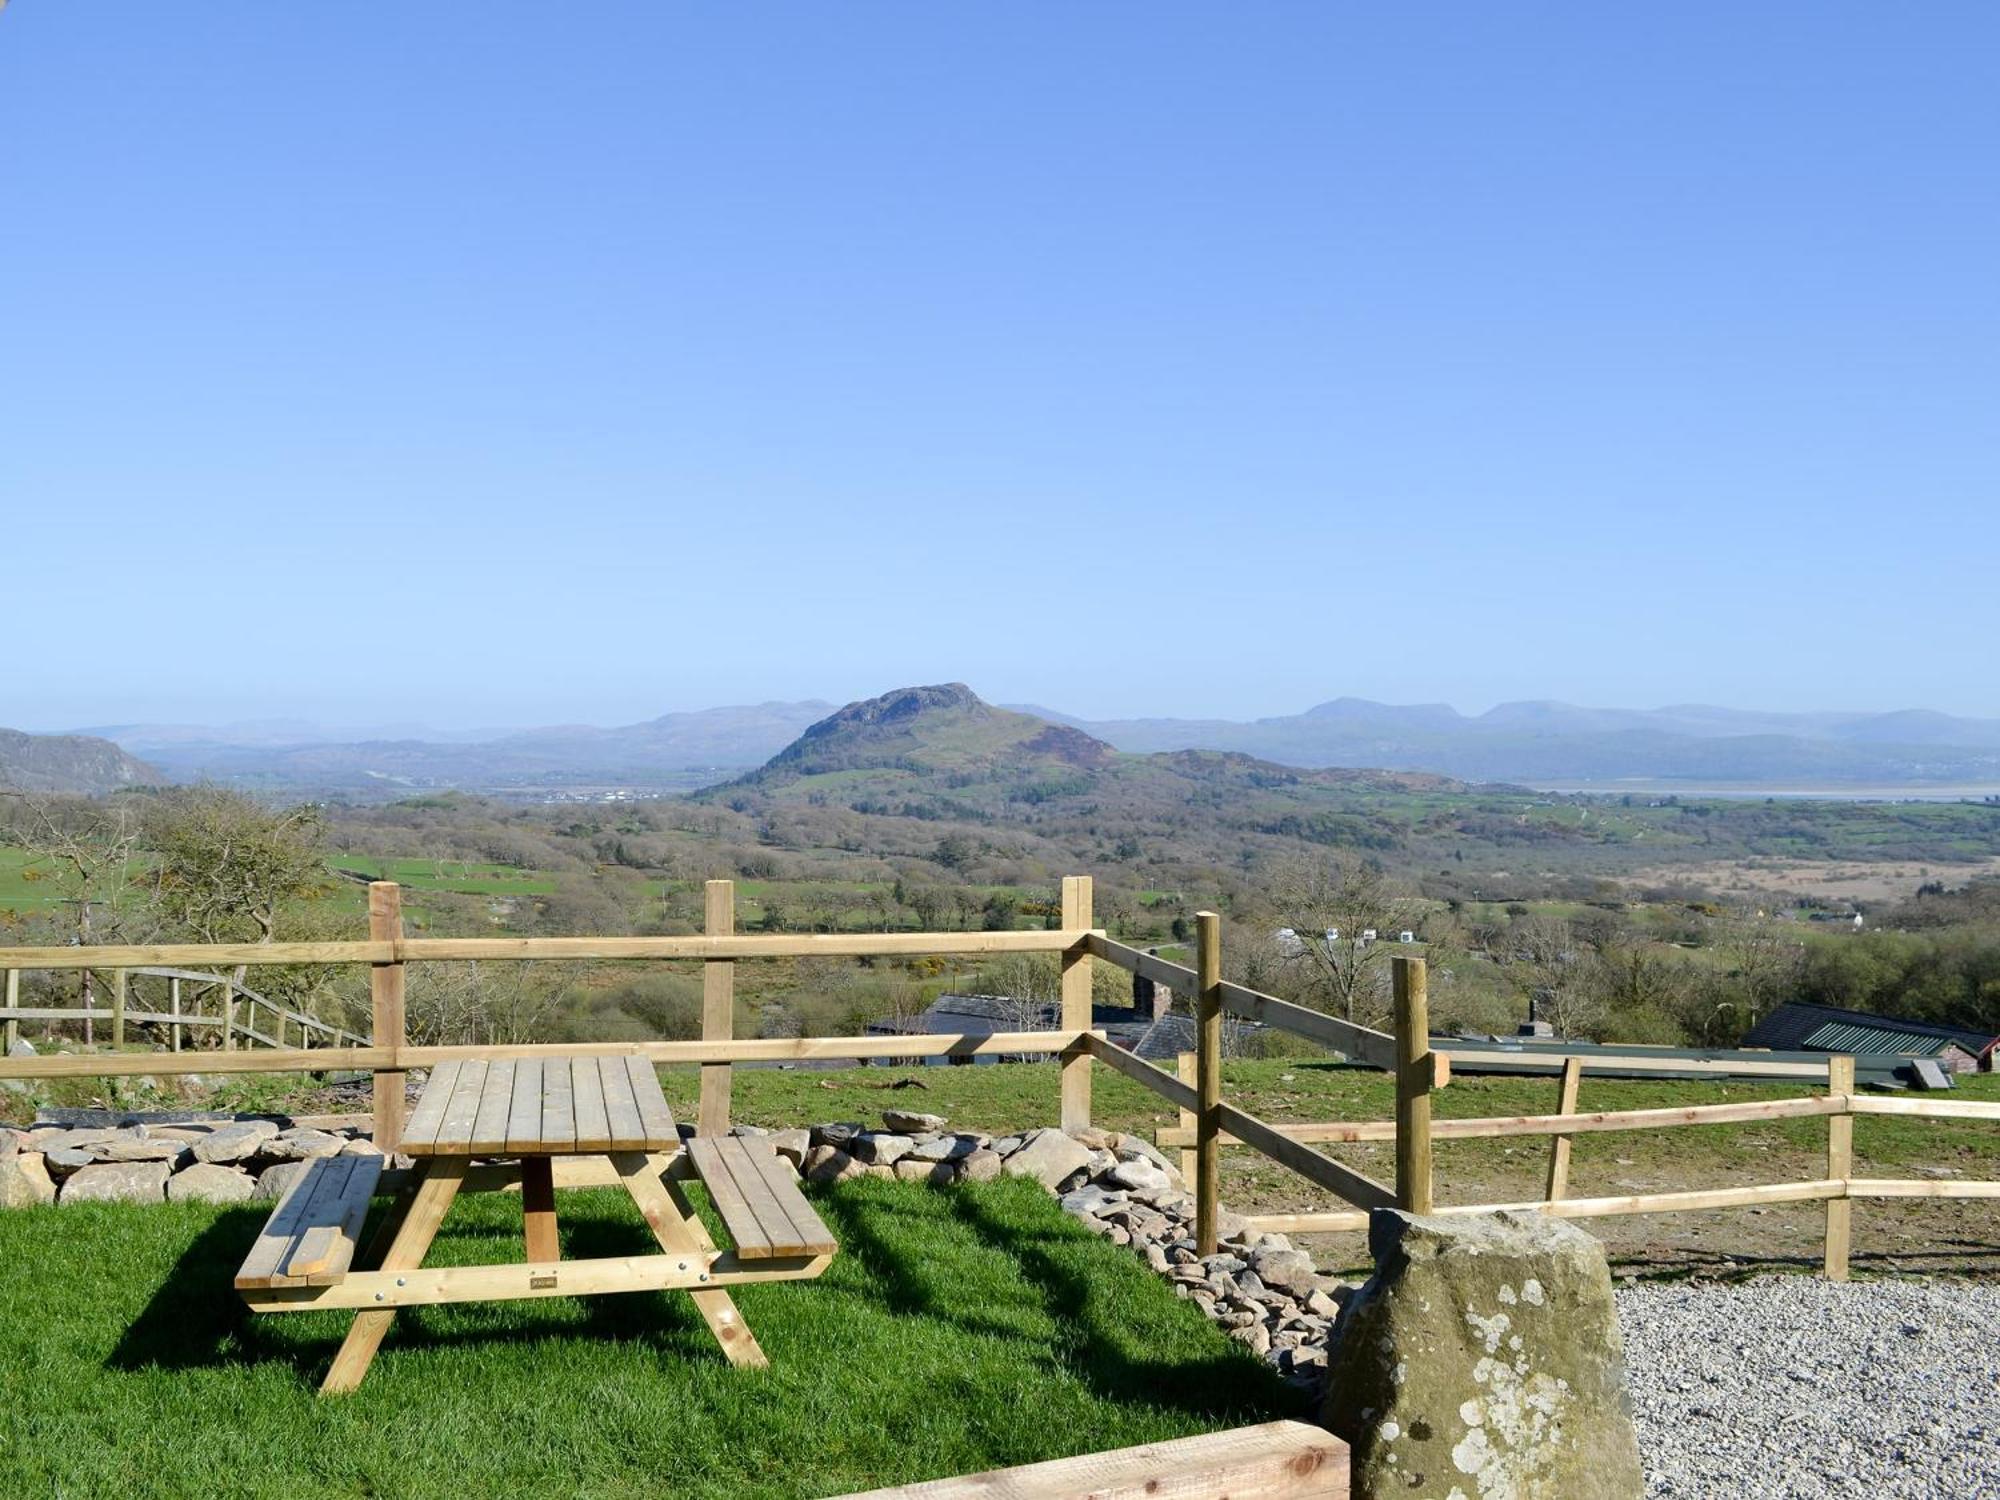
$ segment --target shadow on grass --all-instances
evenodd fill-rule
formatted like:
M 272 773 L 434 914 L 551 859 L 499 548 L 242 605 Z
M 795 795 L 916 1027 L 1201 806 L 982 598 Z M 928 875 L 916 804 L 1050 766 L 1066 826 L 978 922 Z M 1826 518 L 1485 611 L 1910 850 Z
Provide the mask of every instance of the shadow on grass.
M 1176 1410 L 1207 1422 L 1234 1424 L 1300 1414 L 1303 1400 L 1254 1355 L 1227 1351 L 1190 1357 L 1150 1357 L 1137 1351 L 1150 1341 L 1148 1331 L 1132 1327 L 1117 1311 L 1119 1276 L 1094 1276 L 1076 1264 L 1078 1253 L 1091 1251 L 1094 1237 L 1069 1221 L 1024 1226 L 1007 1213 L 1005 1203 L 975 1189 L 950 1192 L 948 1213 L 984 1247 L 1007 1257 L 1061 1335 L 1044 1356 L 1049 1365 L 1064 1367 L 1100 1399 Z M 938 1319 L 974 1333 L 1021 1337 L 1022 1329 L 998 1310 L 987 1312 L 968 1300 L 940 1294 L 918 1258 L 903 1247 L 909 1231 L 898 1232 L 898 1218 L 931 1220 L 890 1199 L 851 1194 L 837 1209 L 845 1227 L 841 1250 L 865 1264 L 877 1295 L 892 1312 Z M 1135 1261 L 1119 1271 L 1151 1282 L 1153 1274 Z
M 316 1381 L 346 1333 L 351 1315 L 344 1311 L 267 1314 L 251 1313 L 234 1286 L 234 1277 L 268 1216 L 268 1204 L 224 1211 L 188 1245 L 137 1319 L 128 1327 L 106 1360 L 107 1368 L 128 1371 L 280 1363 Z M 427 1320 L 427 1308 L 401 1308 L 384 1349 L 533 1342 L 566 1335 L 671 1346 L 704 1331 L 687 1298 L 675 1293 L 638 1292 L 591 1297 L 450 1305 L 457 1326 L 445 1329 Z M 565 1259 L 609 1258 L 657 1253 L 659 1247 L 635 1212 L 621 1220 L 600 1210 L 561 1221 Z M 440 1233 L 426 1264 L 492 1264 L 523 1260 L 521 1227 L 479 1218 L 460 1223 L 454 1215 Z M 494 1314 L 495 1327 L 464 1327 L 463 1319 L 483 1311 Z M 364 1246 L 388 1207 L 378 1202 L 360 1241 Z M 467 1244 L 481 1247 L 472 1257 L 455 1252 Z M 723 1358 L 711 1343 L 706 1352 Z

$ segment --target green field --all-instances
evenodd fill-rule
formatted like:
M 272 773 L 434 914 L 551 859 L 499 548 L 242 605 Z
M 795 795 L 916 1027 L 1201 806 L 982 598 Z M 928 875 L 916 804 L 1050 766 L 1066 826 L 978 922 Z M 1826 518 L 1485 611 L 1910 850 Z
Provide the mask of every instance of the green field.
M 412 890 L 437 890 L 464 894 L 505 896 L 550 894 L 556 889 L 554 878 L 544 872 L 499 864 L 420 858 L 385 858 L 341 853 L 329 859 L 329 868 L 379 880 L 392 880 Z
M 803 1499 L 1174 1437 L 1296 1413 L 1274 1375 L 1126 1252 L 1093 1238 L 1035 1186 L 1011 1180 L 949 1192 L 869 1179 L 820 1193 L 819 1206 L 843 1248 L 821 1279 L 740 1288 L 736 1300 L 772 1362 L 765 1372 L 730 1368 L 683 1296 L 663 1294 L 442 1306 L 402 1312 L 362 1389 L 332 1401 L 313 1394 L 350 1317 L 336 1312 L 252 1317 L 229 1283 L 266 1213 L 261 1207 L 87 1205 L 0 1214 L 0 1494 L 24 1497 L 273 1497 L 450 1497 L 537 1494 Z M 487 1194 L 460 1202 L 435 1245 L 433 1265 L 521 1260 L 518 1202 Z M 611 1256 L 648 1250 L 649 1234 L 621 1192 L 563 1194 L 564 1255 Z

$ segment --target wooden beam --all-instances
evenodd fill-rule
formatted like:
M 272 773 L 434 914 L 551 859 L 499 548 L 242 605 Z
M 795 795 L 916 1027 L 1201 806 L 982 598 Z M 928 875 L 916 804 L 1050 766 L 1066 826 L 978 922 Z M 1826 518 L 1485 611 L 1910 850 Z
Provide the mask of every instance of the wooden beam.
M 1256 1426 L 951 1478 L 942 1478 L 848 1496 L 845 1500 L 1095 1500 L 1290 1500 L 1347 1500 L 1350 1491 L 1348 1447 L 1320 1428 L 1294 1421 L 1275 1421 Z
M 1545 1192 L 1545 1197 L 1552 1202 L 1566 1197 L 1571 1156 L 1571 1134 L 1565 1133 L 1552 1137 Z M 1566 1058 L 1558 1092 L 1558 1115 L 1568 1117 L 1576 1112 L 1582 1068 L 1579 1058 Z
M 1397 1206 L 1398 1196 L 1389 1187 L 1288 1137 L 1270 1125 L 1232 1105 L 1221 1103 L 1216 1108 L 1221 1124 L 1240 1141 L 1362 1209 Z
M 251 944 L 185 944 L 0 948 L 0 965 L 29 970 L 61 970 L 188 965 L 226 967 L 434 961 L 603 960 L 828 957 L 893 957 L 1066 951 L 1088 944 L 1087 931 L 1026 930 L 1001 932 L 792 934 L 704 936 L 532 938 L 453 938 Z
M 1946 1199 L 1987 1199 L 2000 1198 L 2000 1181 L 1955 1181 L 1947 1179 L 1900 1180 L 1896 1179 L 1851 1179 L 1847 1180 L 1847 1195 L 1852 1198 L 1923 1198 Z
M 1886 1097 L 1854 1094 L 1849 1090 L 1848 1109 L 1854 1114 L 1906 1116 L 1939 1120 L 1973 1120 L 2000 1121 L 2000 1102 L 1935 1100 L 1922 1097 Z
M 703 1040 L 726 1041 L 733 1037 L 735 990 L 734 959 L 708 959 L 703 964 Z M 702 1064 L 697 1121 L 698 1134 L 705 1136 L 725 1135 L 730 1127 L 732 1072 L 729 1062 Z M 733 934 L 735 923 L 735 889 L 733 879 L 707 880 L 704 889 L 704 932 L 710 936 L 723 937 Z
M 1432 1120 L 1433 1141 L 1565 1135 L 1650 1130 L 1839 1114 L 1846 1106 L 1840 1096 L 1812 1096 L 1793 1099 L 1592 1113 Z M 1270 1127 L 1298 1141 L 1313 1143 L 1389 1142 L 1397 1137 L 1394 1120 L 1379 1121 L 1276 1124 Z M 1168 1127 L 1156 1131 L 1156 1143 L 1164 1147 L 1187 1145 L 1193 1135 Z M 1223 1145 L 1242 1144 L 1225 1135 Z
M 1221 967 L 1219 914 L 1204 911 L 1197 913 L 1197 1172 L 1195 1184 L 1197 1253 L 1206 1256 L 1216 1253 L 1219 1204 L 1219 1136 L 1221 1132 Z
M 1091 961 L 1086 945 L 1065 951 L 1060 960 L 1060 1024 L 1065 1031 L 1088 1031 L 1092 1023 L 1092 984 Z M 1060 1123 L 1065 1132 L 1087 1129 L 1091 1122 L 1091 1066 L 1088 1051 L 1074 1048 L 1061 1062 L 1060 1097 Z M 1065 876 L 1061 885 L 1061 922 L 1065 930 L 1087 930 L 1092 926 L 1093 888 L 1090 876 Z
M 1183 1147 L 1180 1156 L 1180 1168 L 1184 1181 L 1193 1182 L 1197 1169 L 1197 1156 L 1193 1148 L 1196 1140 L 1196 1114 L 1192 1107 L 1182 1104 L 1177 1117 L 1179 1141 L 1175 1142 Z M 1193 1052 L 1181 1052 L 1176 1057 L 1176 1079 L 1192 1091 L 1197 1082 L 1197 1058 Z
M 1848 1280 L 1851 1239 L 1852 1205 L 1847 1193 L 1827 1201 L 1823 1267 L 1828 1280 L 1843 1281 Z M 1828 1116 L 1827 1177 L 1845 1180 L 1853 1173 L 1853 1114 L 1844 1111 Z M 1834 1096 L 1843 1100 L 1854 1092 L 1855 1058 L 1847 1055 L 1836 1055 L 1829 1059 L 1829 1089 Z
M 1847 1194 L 1847 1183 L 1836 1179 L 1744 1187 L 1596 1198 L 1572 1198 L 1553 1203 L 1536 1201 L 1436 1206 L 1433 1214 L 1451 1217 L 1480 1215 L 1503 1211 L 1545 1213 L 1553 1217 L 1574 1218 L 1706 1210 L 1831 1199 Z M 1365 1230 L 1370 1216 L 1362 1211 L 1323 1212 L 1254 1214 L 1244 1216 L 1247 1227 L 1261 1232 L 1298 1233 L 1327 1233 Z
M 1149 1088 L 1186 1111 L 1198 1109 L 1200 1096 L 1198 1087 L 1162 1070 L 1097 1033 L 1087 1035 L 1086 1046 L 1090 1054 L 1104 1064 Z
M 484 1046 L 333 1047 L 194 1056 L 160 1053 L 139 1055 L 99 1053 L 0 1059 L 0 1078 L 167 1076 L 192 1073 L 238 1073 L 333 1072 L 428 1067 L 447 1061 L 594 1056 L 637 1056 L 659 1064 L 879 1057 L 1056 1054 L 1076 1046 L 1085 1034 L 1057 1030 L 982 1034 L 945 1034 L 812 1038 L 741 1039 L 725 1043 L 700 1042 L 602 1043 Z
M 379 1269 L 386 1273 L 408 1273 L 420 1267 L 443 1219 L 458 1192 L 469 1165 L 464 1158 L 432 1158 L 426 1163 L 416 1189 Z M 394 1310 L 373 1310 L 358 1312 L 320 1387 L 321 1395 L 340 1394 L 359 1387 L 394 1317 Z
M 1589 1070 L 1642 1070 L 1672 1076 L 1699 1077 L 1766 1077 L 1822 1082 L 1826 1077 L 1826 1065 L 1816 1062 L 1767 1062 L 1756 1060 L 1692 1059 L 1650 1055 L 1643 1052 L 1608 1054 L 1583 1054 L 1552 1052 L 1504 1052 L 1455 1050 L 1448 1047 L 1441 1050 L 1452 1066 L 1465 1073 L 1527 1072 L 1555 1075 L 1570 1056 L 1578 1057 Z
M 0 1061 L 10 1057 L 14 1052 L 19 1040 L 18 1010 L 20 994 L 20 971 L 10 967 L 5 971 L 4 986 L 4 1007 L 6 1014 L 4 1032 L 0 1032 Z
M 1430 1055 L 1426 967 L 1423 959 L 1399 956 L 1392 958 L 1392 970 L 1397 1051 L 1396 1204 L 1410 1213 L 1428 1214 L 1433 1206 L 1433 1177 L 1430 1094 L 1435 1075 Z
M 1226 1012 L 1299 1035 L 1353 1058 L 1390 1071 L 1394 1065 L 1394 1039 L 1389 1035 L 1302 1007 L 1235 983 L 1223 981 L 1220 1000 Z M 1197 972 L 1093 933 L 1087 942 L 1091 953 L 1138 975 L 1166 985 L 1178 992 L 1191 992 L 1199 986 Z
M 831 1256 L 746 1263 L 725 1252 L 689 1251 L 685 1253 L 487 1266 L 459 1266 L 397 1271 L 349 1272 L 340 1283 L 326 1286 L 246 1290 L 244 1300 L 256 1312 L 285 1312 L 336 1309 L 385 1309 L 469 1301 L 498 1301 L 614 1293 L 698 1289 L 816 1277 L 831 1263 Z
M 370 976 L 373 1043 L 394 1053 L 405 1043 L 405 968 L 400 960 L 372 965 Z M 374 1070 L 372 1141 L 384 1155 L 393 1155 L 401 1144 L 406 1098 L 406 1073 L 396 1067 Z M 396 882 L 370 882 L 368 913 L 370 936 L 373 941 L 393 944 L 402 940 L 401 892 Z

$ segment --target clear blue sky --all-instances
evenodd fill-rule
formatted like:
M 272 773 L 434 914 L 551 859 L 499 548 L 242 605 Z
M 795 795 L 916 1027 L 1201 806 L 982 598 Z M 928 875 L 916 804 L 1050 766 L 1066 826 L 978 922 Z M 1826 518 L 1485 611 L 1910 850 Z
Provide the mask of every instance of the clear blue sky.
M 296 5 L 15 0 L 0 15 L 0 531 L 6 621 L 0 723 L 27 727 L 292 714 L 336 722 L 619 722 L 712 703 L 861 695 L 935 679 L 1088 714 L 1288 712 L 1341 693 L 1478 708 L 1509 698 L 2000 711 L 1994 641 L 2000 578 L 2000 6 L 1802 4 L 873 3 Z

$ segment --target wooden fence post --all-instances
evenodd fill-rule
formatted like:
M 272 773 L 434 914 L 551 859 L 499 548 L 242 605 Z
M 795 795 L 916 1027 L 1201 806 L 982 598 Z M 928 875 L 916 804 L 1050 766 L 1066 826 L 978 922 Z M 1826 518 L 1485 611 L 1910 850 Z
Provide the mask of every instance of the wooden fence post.
M 372 1046 L 399 1050 L 405 1042 L 405 968 L 401 960 L 371 965 Z M 377 1068 L 373 1075 L 373 1144 L 385 1155 L 393 1155 L 399 1149 L 405 1114 L 406 1074 L 400 1068 Z M 372 941 L 399 941 L 403 935 L 400 888 L 395 882 L 377 881 L 369 884 L 369 936 Z
M 1197 1253 L 1204 1256 L 1216 1253 L 1219 1203 L 1219 1149 L 1221 1081 L 1221 966 L 1219 916 L 1211 911 L 1197 913 L 1197 1004 L 1198 1026 L 1197 1085 L 1199 1108 L 1197 1118 L 1196 1227 Z
M 222 1043 L 224 1051 L 234 1051 L 236 1046 L 235 1035 L 236 1026 L 235 1015 L 235 991 L 230 981 L 225 978 L 219 984 Z
M 1851 1239 L 1852 1200 L 1843 1192 L 1843 1196 L 1827 1199 L 1824 1259 L 1824 1274 L 1829 1280 L 1842 1281 L 1848 1280 Z M 1853 1115 L 1844 1111 L 1828 1117 L 1827 1178 L 1845 1181 L 1853 1174 Z M 1855 1087 L 1855 1058 L 1850 1055 L 1835 1055 L 1828 1058 L 1828 1094 L 1843 1096 L 1851 1095 Z
M 1062 1054 L 1060 1121 L 1065 1133 L 1089 1128 L 1092 1112 L 1092 1062 L 1086 1046 L 1074 1045 Z M 1091 960 L 1086 952 L 1064 952 L 1060 964 L 1061 1028 L 1067 1030 L 1089 1030 L 1092 1023 L 1092 983 Z M 1066 930 L 1083 930 L 1093 926 L 1093 882 L 1090 876 L 1064 877 L 1061 887 L 1061 923 Z
M 0 1043 L 0 1056 L 12 1056 L 19 1039 L 19 1020 L 13 1013 L 19 1007 L 19 970 L 10 969 L 5 972 L 5 1008 L 8 1012 L 4 1025 L 4 1043 Z
M 1197 1056 L 1190 1051 L 1177 1054 L 1176 1074 L 1182 1083 L 1194 1086 L 1198 1085 Z M 1198 1174 L 1198 1157 L 1192 1146 L 1182 1148 L 1180 1155 L 1180 1170 L 1185 1182 L 1194 1183 Z M 1197 1128 L 1197 1117 L 1194 1111 L 1183 1108 L 1178 1111 L 1177 1124 L 1182 1131 L 1193 1133 Z
M 114 1047 L 123 1047 L 125 1040 L 125 1024 L 128 996 L 129 975 L 125 968 L 115 968 L 112 973 L 112 1043 Z
M 1410 1213 L 1429 1214 L 1433 1207 L 1433 1183 L 1430 1096 L 1436 1069 L 1429 1042 L 1426 965 L 1422 958 L 1397 956 L 1392 959 L 1397 1056 L 1396 1095 L 1396 1205 Z
M 172 976 L 169 981 L 169 998 L 170 1014 L 173 1019 L 169 1027 L 171 1051 L 177 1053 L 182 1050 L 183 1040 L 182 1036 L 183 1026 L 181 1022 L 182 1004 L 181 979 Z
M 703 968 L 703 1040 L 727 1041 L 733 1038 L 734 1006 L 734 960 L 705 960 Z M 703 1137 L 726 1135 L 730 1128 L 733 1077 L 730 1063 L 705 1063 L 701 1066 L 697 1131 Z M 734 881 L 729 879 L 707 880 L 704 889 L 704 932 L 710 936 L 729 936 L 735 930 Z
M 1558 1201 L 1565 1196 L 1570 1166 L 1572 1137 L 1565 1135 L 1551 1137 L 1551 1148 L 1545 1197 L 1550 1202 Z M 1580 1058 L 1572 1056 L 1565 1059 L 1559 1089 L 1558 1114 L 1567 1115 L 1575 1113 L 1577 1108 L 1582 1062 Z

